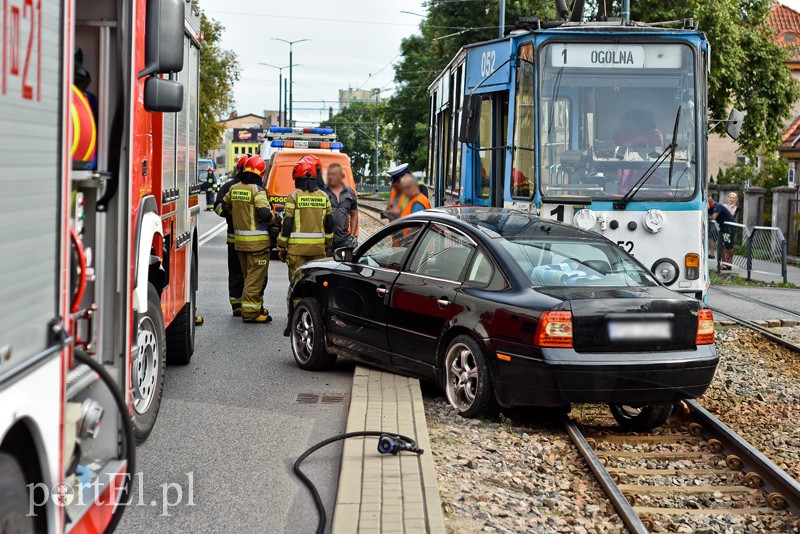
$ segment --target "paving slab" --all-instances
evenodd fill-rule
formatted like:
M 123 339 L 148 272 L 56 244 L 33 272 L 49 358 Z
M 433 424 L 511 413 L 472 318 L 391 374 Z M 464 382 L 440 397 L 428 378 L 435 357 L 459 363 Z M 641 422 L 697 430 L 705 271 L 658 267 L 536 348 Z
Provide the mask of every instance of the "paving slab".
M 359 366 L 355 368 L 346 432 L 375 430 L 401 434 L 415 439 L 419 448 L 425 451 L 421 456 L 403 453 L 397 456 L 381 455 L 377 450 L 377 440 L 373 438 L 352 438 L 345 441 L 342 452 L 341 468 L 332 524 L 332 534 L 381 532 L 445 534 L 444 523 L 420 389 L 418 380 Z

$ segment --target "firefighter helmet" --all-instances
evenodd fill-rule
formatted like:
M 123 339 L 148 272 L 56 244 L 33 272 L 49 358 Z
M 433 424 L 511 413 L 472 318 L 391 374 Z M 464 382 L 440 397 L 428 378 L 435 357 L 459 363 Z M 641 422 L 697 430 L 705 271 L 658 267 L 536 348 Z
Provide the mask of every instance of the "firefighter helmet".
M 314 177 L 316 174 L 316 168 L 314 164 L 310 162 L 303 158 L 294 166 L 293 171 L 293 179 L 297 180 L 298 179 L 309 177 Z
M 236 167 L 237 171 L 242 172 L 243 172 L 246 163 L 249 158 L 249 156 L 245 155 L 241 155 L 243 156 L 240 156 L 236 163 Z
M 250 172 L 255 174 L 263 178 L 266 170 L 266 164 L 259 154 L 251 157 L 245 162 L 244 167 L 244 172 Z

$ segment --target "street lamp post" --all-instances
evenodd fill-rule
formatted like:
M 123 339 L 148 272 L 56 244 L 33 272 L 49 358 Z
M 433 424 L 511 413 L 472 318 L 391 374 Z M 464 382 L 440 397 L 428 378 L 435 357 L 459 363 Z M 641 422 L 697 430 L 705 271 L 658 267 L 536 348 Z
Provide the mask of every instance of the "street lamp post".
M 283 78 L 282 73 L 283 69 L 290 67 L 288 66 L 283 66 L 281 67 L 267 63 L 259 62 L 259 65 L 265 66 L 277 69 L 279 70 L 279 84 L 278 88 L 279 100 L 278 112 L 279 120 L 279 126 L 285 126 L 286 116 L 282 113 L 283 109 L 282 105 L 283 99 L 282 100 L 283 87 Z
M 302 42 L 309 41 L 312 39 L 302 39 L 291 41 L 280 38 L 272 38 L 272 40 L 280 41 L 289 44 L 290 51 L 289 52 L 289 126 L 293 126 L 293 45 Z

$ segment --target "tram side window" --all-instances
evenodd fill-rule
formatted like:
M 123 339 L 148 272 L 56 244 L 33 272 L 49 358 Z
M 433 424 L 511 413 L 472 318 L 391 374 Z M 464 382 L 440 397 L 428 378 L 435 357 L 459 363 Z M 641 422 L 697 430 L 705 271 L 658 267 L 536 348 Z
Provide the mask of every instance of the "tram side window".
M 535 126 L 534 73 L 532 44 L 527 44 L 520 47 L 521 60 L 517 71 L 515 113 L 514 144 L 515 149 L 511 174 L 511 198 L 531 200 L 534 192 L 535 154 L 533 150 L 535 141 L 534 130 Z
M 542 101 L 542 109 L 541 126 L 545 143 L 544 150 L 540 153 L 542 174 L 542 183 L 559 184 L 566 179 L 560 171 L 559 164 L 561 154 L 569 149 L 570 139 L 569 131 L 570 117 L 569 103 L 566 99 L 548 100 Z
M 493 140 L 492 131 L 492 101 L 490 97 L 482 97 L 480 124 L 480 147 L 486 149 L 479 152 L 480 166 L 480 174 L 476 188 L 476 196 L 480 198 L 489 198 L 491 193 L 492 155 L 493 151 L 491 149 Z

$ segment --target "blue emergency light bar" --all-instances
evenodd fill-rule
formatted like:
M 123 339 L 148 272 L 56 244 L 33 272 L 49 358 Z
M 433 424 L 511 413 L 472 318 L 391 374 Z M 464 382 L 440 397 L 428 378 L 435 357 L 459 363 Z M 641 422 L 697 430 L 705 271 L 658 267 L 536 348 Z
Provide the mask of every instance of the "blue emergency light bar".
M 276 140 L 271 142 L 271 147 L 276 148 L 299 148 L 318 149 L 343 150 L 343 143 L 339 142 L 314 141 L 294 140 Z
M 328 127 L 320 128 L 303 128 L 281 127 L 271 126 L 268 133 L 277 134 L 303 134 L 326 135 L 332 135 L 334 132 L 333 128 Z

